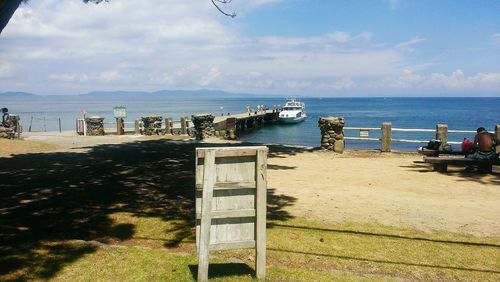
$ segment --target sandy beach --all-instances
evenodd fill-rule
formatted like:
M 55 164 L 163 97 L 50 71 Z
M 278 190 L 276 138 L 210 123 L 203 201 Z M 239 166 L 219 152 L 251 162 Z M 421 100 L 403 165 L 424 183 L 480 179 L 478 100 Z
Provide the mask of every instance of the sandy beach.
M 422 163 L 422 157 L 414 153 L 382 153 L 375 151 L 364 151 L 348 150 L 343 154 L 339 154 L 291 146 L 284 150 L 270 151 L 268 167 L 268 187 L 273 190 L 274 194 L 287 196 L 289 203 L 283 207 L 287 212 L 295 217 L 313 219 L 333 223 L 349 222 L 364 223 L 378 223 L 390 226 L 415 229 L 428 232 L 433 231 L 445 231 L 482 236 L 500 236 L 500 175 L 497 167 L 493 173 L 484 175 L 466 171 L 462 168 L 451 168 L 448 173 L 433 172 L 430 165 Z M 156 140 L 169 141 L 189 140 L 184 136 L 118 136 L 84 137 L 76 136 L 71 132 L 61 133 L 41 133 L 26 135 L 23 141 L 1 140 L 2 155 L 36 152 L 84 152 L 100 144 L 115 144 Z M 219 140 L 211 140 L 204 143 L 226 143 Z

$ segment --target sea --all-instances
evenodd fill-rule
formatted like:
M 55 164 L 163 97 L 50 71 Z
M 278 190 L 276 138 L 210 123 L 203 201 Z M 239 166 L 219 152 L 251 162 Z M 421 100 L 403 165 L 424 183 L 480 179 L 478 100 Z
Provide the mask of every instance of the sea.
M 492 132 L 496 125 L 500 124 L 500 97 L 468 98 L 354 98 L 299 98 L 306 106 L 307 120 L 301 123 L 290 125 L 270 125 L 248 131 L 240 136 L 240 140 L 255 143 L 296 145 L 312 147 L 319 147 L 321 138 L 317 122 L 320 117 L 330 116 L 345 117 L 345 127 L 367 127 L 380 128 L 383 122 L 391 122 L 393 128 L 424 129 L 435 129 L 437 124 L 443 123 L 448 125 L 449 130 L 474 130 L 481 126 Z M 245 112 L 247 107 L 256 109 L 259 104 L 270 108 L 284 105 L 285 99 L 281 97 L 215 98 L 193 98 L 146 95 L 122 98 L 118 97 L 101 97 L 67 96 L 55 96 L 0 97 L 0 107 L 7 107 L 10 113 L 20 115 L 24 131 L 58 131 L 60 119 L 62 131 L 75 130 L 75 120 L 85 112 L 87 116 L 102 116 L 109 122 L 114 122 L 113 107 L 122 106 L 127 108 L 127 121 L 131 122 L 142 116 L 153 115 L 168 116 L 180 121 L 180 117 L 200 113 L 210 113 L 216 115 Z M 427 141 L 435 138 L 434 132 L 393 132 L 393 138 Z M 369 141 L 346 140 L 346 149 L 380 149 L 380 142 Z M 417 147 L 425 145 L 426 142 L 416 143 L 393 142 L 392 149 L 403 151 L 414 151 Z M 474 133 L 449 133 L 449 140 L 459 142 L 466 138 L 473 139 Z M 345 136 L 359 137 L 359 130 L 345 130 Z M 380 131 L 369 131 L 369 137 L 380 138 Z M 453 145 L 457 150 L 460 145 Z M 105 127 L 113 128 L 112 124 Z M 129 123 L 128 128 L 134 127 Z

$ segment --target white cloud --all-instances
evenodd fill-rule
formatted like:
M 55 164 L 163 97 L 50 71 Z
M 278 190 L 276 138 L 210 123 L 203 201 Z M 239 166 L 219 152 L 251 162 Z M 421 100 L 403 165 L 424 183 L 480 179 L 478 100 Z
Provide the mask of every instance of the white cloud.
M 53 80 L 56 80 L 66 82 L 84 82 L 88 80 L 89 80 L 89 76 L 87 74 L 67 73 L 63 73 L 61 74 L 53 74 L 49 75 L 49 78 Z
M 5 62 L 0 62 L 0 78 L 4 77 L 9 77 L 13 75 L 13 68 L 12 64 Z
M 397 9 L 401 4 L 402 0 L 387 0 L 388 5 L 391 10 Z
M 17 90 L 47 93 L 78 93 L 97 90 L 142 90 L 214 88 L 233 91 L 286 94 L 290 91 L 318 90 L 327 93 L 338 90 L 384 88 L 464 88 L 499 89 L 497 73 L 479 73 L 470 77 L 458 71 L 450 75 L 440 74 L 419 74 L 433 65 L 424 61 L 415 62 L 410 59 L 412 47 L 427 40 L 421 37 L 414 37 L 393 46 L 380 41 L 369 31 L 357 33 L 338 30 L 312 36 L 271 36 L 253 37 L 245 35 L 238 18 L 229 20 L 218 12 L 208 0 L 193 4 L 188 1 L 168 0 L 151 0 L 145 1 L 123 0 L 95 5 L 86 5 L 78 1 L 37 0 L 21 7 L 3 32 L 0 47 L 0 91 Z M 281 2 L 276 0 L 255 0 L 241 4 L 244 11 Z M 30 70 L 30 76 L 17 75 L 13 67 Z M 500 34 L 494 34 L 492 39 L 500 41 Z M 7 89 L 14 85 L 17 89 Z
M 395 46 L 397 48 L 401 48 L 410 46 L 426 41 L 426 39 L 424 38 L 418 37 L 414 37 L 407 41 L 405 41 L 400 43 Z
M 500 46 L 500 33 L 495 33 L 497 34 L 493 34 L 492 37 L 493 41 L 495 45 Z
M 465 90 L 469 89 L 480 90 L 500 90 L 500 72 L 496 73 L 478 73 L 474 75 L 468 76 L 461 70 L 457 69 L 450 74 L 436 73 L 432 73 L 428 75 L 424 75 L 416 74 L 406 69 L 403 74 L 397 77 L 387 77 L 379 81 L 373 81 L 366 84 L 368 88 L 383 89 L 436 89 L 459 90 Z

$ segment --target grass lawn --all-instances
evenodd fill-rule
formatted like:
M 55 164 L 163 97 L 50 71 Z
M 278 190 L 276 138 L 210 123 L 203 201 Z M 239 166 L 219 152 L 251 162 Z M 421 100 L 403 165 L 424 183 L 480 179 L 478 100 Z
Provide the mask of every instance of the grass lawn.
M 268 281 L 321 281 L 338 280 L 342 281 L 377 280 L 457 280 L 498 281 L 500 277 L 500 238 L 477 238 L 447 233 L 426 233 L 377 225 L 365 225 L 355 224 L 331 225 L 299 219 L 284 221 L 270 221 L 268 225 Z M 2 263 L 13 263 L 23 248 L 37 248 L 35 258 L 16 271 L 4 273 L 0 280 L 49 279 L 57 281 L 192 281 L 196 276 L 196 256 L 193 236 L 187 236 L 174 248 L 167 247 L 179 231 L 176 221 L 167 222 L 155 217 L 138 217 L 128 213 L 118 213 L 110 215 L 118 225 L 126 222 L 134 225 L 134 235 L 126 240 L 116 240 L 103 244 L 96 241 L 72 240 L 48 243 L 36 246 L 23 245 L 10 256 L 4 257 Z M 253 281 L 253 252 L 249 250 L 212 252 L 210 276 L 217 281 Z

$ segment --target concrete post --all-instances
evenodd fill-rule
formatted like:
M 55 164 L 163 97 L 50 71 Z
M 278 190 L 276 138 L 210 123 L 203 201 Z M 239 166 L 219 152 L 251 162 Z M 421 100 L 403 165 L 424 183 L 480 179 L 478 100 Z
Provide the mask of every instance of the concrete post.
M 186 122 L 186 118 L 185 117 L 181 117 L 181 121 L 180 119 L 181 125 L 181 134 L 183 135 L 187 134 Z
M 448 125 L 446 124 L 437 124 L 436 129 L 436 139 L 441 141 L 441 145 L 439 149 L 442 150 L 443 146 L 447 144 L 448 136 Z
M 123 118 L 116 118 L 116 123 L 117 135 L 124 135 L 124 122 Z
M 141 119 L 139 118 L 140 119 L 136 119 L 135 122 L 134 133 L 137 135 L 141 134 L 140 133 L 140 125 Z
M 172 134 L 172 117 L 167 117 L 165 120 L 165 134 Z
M 382 140 L 381 148 L 381 152 L 391 152 L 391 148 L 392 130 L 392 123 L 390 122 L 384 122 L 382 125 L 382 131 L 381 142 Z

